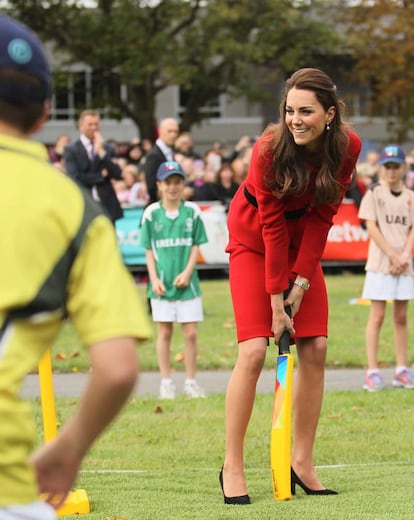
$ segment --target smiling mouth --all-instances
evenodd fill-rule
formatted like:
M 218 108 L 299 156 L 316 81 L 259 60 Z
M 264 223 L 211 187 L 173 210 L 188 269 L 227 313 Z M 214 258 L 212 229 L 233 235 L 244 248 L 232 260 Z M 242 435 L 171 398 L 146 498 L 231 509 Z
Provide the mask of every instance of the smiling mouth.
M 303 134 L 309 130 L 307 129 L 299 129 L 293 128 L 293 132 L 296 134 Z

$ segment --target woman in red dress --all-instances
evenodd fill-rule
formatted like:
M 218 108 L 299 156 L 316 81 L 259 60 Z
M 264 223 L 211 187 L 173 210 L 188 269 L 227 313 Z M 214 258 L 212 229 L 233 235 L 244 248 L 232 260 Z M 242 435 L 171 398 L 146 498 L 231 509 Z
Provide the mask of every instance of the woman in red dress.
M 297 483 L 307 494 L 337 494 L 322 485 L 315 471 L 313 460 L 313 446 L 322 403 L 327 340 L 328 303 L 326 289 L 320 261 L 332 222 L 351 179 L 361 148 L 361 141 L 342 121 L 343 102 L 338 99 L 335 85 L 325 73 L 317 69 L 305 68 L 297 71 L 287 80 L 280 108 L 281 122 L 269 126 L 254 147 L 248 175 L 231 202 L 228 218 L 230 266 L 230 283 L 239 345 L 237 361 L 228 385 L 226 397 L 226 455 L 220 478 L 225 504 L 250 504 L 244 472 L 243 453 L 244 438 L 254 403 L 256 384 L 263 366 L 270 336 L 277 342 L 286 328 L 293 337 L 297 351 L 298 365 L 294 394 L 294 436 L 292 452 L 292 493 Z M 287 305 L 291 307 L 292 320 L 283 308 Z

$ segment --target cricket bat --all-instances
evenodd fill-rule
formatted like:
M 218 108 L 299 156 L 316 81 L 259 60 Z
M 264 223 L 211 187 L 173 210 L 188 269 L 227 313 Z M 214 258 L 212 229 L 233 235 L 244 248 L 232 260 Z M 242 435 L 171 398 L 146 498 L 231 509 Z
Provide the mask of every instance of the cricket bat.
M 276 374 L 272 420 L 270 454 L 273 490 L 273 495 L 276 500 L 289 500 L 291 497 L 291 427 L 292 405 L 292 395 L 294 360 L 290 350 L 290 335 L 286 330 L 279 339 L 279 350 L 276 365 Z M 285 310 L 290 316 L 290 307 Z

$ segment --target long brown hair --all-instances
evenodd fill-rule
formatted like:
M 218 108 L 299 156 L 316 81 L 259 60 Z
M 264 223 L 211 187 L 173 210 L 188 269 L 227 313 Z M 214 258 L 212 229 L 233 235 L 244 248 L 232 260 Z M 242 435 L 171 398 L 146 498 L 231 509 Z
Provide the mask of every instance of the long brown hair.
M 280 105 L 280 122 L 276 124 L 270 124 L 264 131 L 265 138 L 262 151 L 271 154 L 272 159 L 265 175 L 266 182 L 275 192 L 278 197 L 301 195 L 305 191 L 310 179 L 310 171 L 305 162 L 307 151 L 302 147 L 297 145 L 285 121 L 285 114 L 287 94 L 293 88 L 313 91 L 318 101 L 326 111 L 331 107 L 335 107 L 335 116 L 330 124 L 330 129 L 325 131 L 320 156 L 320 166 L 316 175 L 314 205 L 338 202 L 340 196 L 341 186 L 339 182 L 340 176 L 340 170 L 348 145 L 349 138 L 342 120 L 342 113 L 344 109 L 344 104 L 342 100 L 338 99 L 336 87 L 328 75 L 319 69 L 309 68 L 303 68 L 295 72 L 285 83 L 284 95 Z

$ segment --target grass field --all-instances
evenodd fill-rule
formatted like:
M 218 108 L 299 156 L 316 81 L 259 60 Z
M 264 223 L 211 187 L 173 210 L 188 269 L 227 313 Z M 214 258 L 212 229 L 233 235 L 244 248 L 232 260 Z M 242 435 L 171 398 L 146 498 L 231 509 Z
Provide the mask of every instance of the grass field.
M 92 520 L 191 520 L 244 519 L 363 520 L 412 519 L 412 492 L 414 484 L 414 441 L 412 433 L 413 392 L 409 390 L 388 390 L 374 394 L 364 392 L 328 392 L 325 397 L 315 448 L 315 461 L 324 484 L 339 491 L 339 496 L 321 497 L 308 497 L 300 490 L 289 502 L 277 502 L 273 499 L 269 463 L 269 440 L 272 403 L 272 395 L 258 395 L 248 432 L 245 452 L 247 481 L 252 504 L 244 507 L 224 505 L 218 482 L 218 472 L 222 463 L 224 450 L 223 420 L 224 396 L 216 394 L 201 400 L 188 400 L 181 397 L 171 402 L 160 402 L 155 399 L 133 399 L 113 425 L 98 441 L 87 457 L 76 488 L 86 490 L 92 510 L 88 515 L 63 517 L 73 520 L 84 518 Z M 57 399 L 60 420 L 71 414 L 76 400 Z
M 258 394 L 247 436 L 245 455 L 248 485 L 253 504 L 247 507 L 225 506 L 218 483 L 218 473 L 223 460 L 224 446 L 224 395 L 214 394 L 202 400 L 190 400 L 180 397 L 171 402 L 159 401 L 154 398 L 133 398 L 109 430 L 100 438 L 86 458 L 77 486 L 87 491 L 92 511 L 83 517 L 92 520 L 190 520 L 255 519 L 314 520 L 388 520 L 412 518 L 412 490 L 414 486 L 413 390 L 389 390 L 372 394 L 361 391 L 352 392 L 326 392 L 315 448 L 315 462 L 324 485 L 339 490 L 339 496 L 321 497 L 308 497 L 301 491 L 289 502 L 277 502 L 273 499 L 269 463 L 269 442 L 272 401 L 272 394 Z M 348 275 L 326 275 L 330 304 L 330 333 L 327 365 L 331 367 L 361 367 L 365 366 L 364 331 L 369 309 L 368 305 L 350 305 L 349 300 L 360 297 L 364 276 Z M 227 280 L 202 280 L 205 320 L 199 327 L 199 356 L 198 365 L 200 369 L 228 369 L 233 367 L 237 349 L 234 324 Z M 64 372 L 88 370 L 87 357 L 68 322 L 52 350 L 54 370 Z M 381 337 L 380 359 L 382 366 L 394 365 L 394 358 L 391 316 L 388 312 Z M 154 339 L 140 346 L 141 370 L 157 370 Z M 72 414 L 77 399 L 56 399 L 56 405 L 59 424 Z M 181 333 L 178 327 L 174 338 L 172 360 L 175 371 L 183 370 Z M 39 440 L 42 435 L 40 408 L 36 400 Z M 265 363 L 270 369 L 274 363 L 274 350 Z M 414 306 L 409 306 L 409 322 L 414 324 Z M 145 303 L 145 286 L 139 286 L 140 295 Z M 414 352 L 410 349 L 410 364 L 414 363 Z M 83 516 L 65 516 L 71 520 L 79 519 Z
M 329 343 L 327 365 L 331 367 L 364 367 L 366 362 L 364 342 L 364 333 L 369 309 L 368 305 L 353 305 L 348 302 L 361 296 L 364 275 L 346 274 L 348 275 L 327 275 L 326 278 L 330 302 Z M 199 326 L 199 354 L 198 365 L 199 369 L 229 369 L 233 367 L 237 349 L 236 338 L 228 281 L 224 280 L 202 280 L 203 300 L 206 319 Z M 86 371 L 88 366 L 87 356 L 74 333 L 71 324 L 67 322 L 53 350 L 53 367 L 55 371 L 65 372 L 76 371 Z M 382 365 L 389 366 L 394 364 L 394 352 L 391 313 L 389 308 L 381 336 L 379 358 Z M 140 357 L 142 370 L 147 371 L 157 370 L 157 362 L 155 352 L 155 342 L 152 340 L 140 345 Z M 183 347 L 180 327 L 176 327 L 173 340 L 171 360 L 174 370 L 183 370 Z M 414 304 L 409 307 L 409 322 L 414 323 Z M 145 286 L 139 286 L 138 290 L 142 299 L 145 303 Z M 273 364 L 273 356 L 268 356 L 266 365 L 269 369 Z M 414 364 L 414 349 L 410 349 L 410 364 Z

